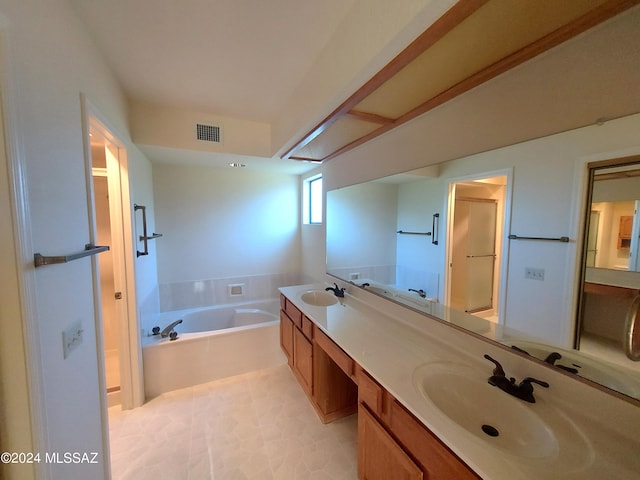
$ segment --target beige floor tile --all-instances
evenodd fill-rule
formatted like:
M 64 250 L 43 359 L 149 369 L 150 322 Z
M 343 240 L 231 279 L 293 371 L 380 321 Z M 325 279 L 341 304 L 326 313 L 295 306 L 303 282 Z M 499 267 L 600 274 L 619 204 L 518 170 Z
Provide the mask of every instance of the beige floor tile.
M 357 420 L 355 415 L 326 425 L 320 422 L 303 391 L 286 365 L 264 370 L 163 394 L 139 408 L 122 412 L 118 406 L 109 410 L 110 424 L 112 474 L 114 480 L 144 479 L 207 480 L 355 480 L 357 476 Z

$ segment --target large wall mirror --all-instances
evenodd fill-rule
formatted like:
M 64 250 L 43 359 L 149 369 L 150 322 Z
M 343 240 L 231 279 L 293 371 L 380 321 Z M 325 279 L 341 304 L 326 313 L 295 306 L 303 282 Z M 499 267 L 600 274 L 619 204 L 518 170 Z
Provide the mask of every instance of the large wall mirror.
M 327 273 L 393 301 L 466 329 L 565 371 L 567 375 L 577 375 L 640 401 L 640 320 L 636 319 L 640 302 L 639 240 L 640 156 L 594 165 L 578 160 L 579 154 L 568 162 L 566 151 L 556 152 L 564 137 L 576 143 L 582 156 L 593 138 L 594 126 L 412 171 L 327 191 Z M 640 125 L 640 117 L 625 120 L 624 128 Z

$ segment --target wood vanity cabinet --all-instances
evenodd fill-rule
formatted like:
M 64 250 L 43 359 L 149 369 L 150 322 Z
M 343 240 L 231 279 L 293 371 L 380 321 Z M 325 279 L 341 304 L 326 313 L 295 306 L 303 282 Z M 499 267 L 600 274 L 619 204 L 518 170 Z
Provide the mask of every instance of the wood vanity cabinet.
M 357 387 L 352 378 L 354 361 L 345 353 L 293 304 L 285 297 L 281 295 L 280 328 L 281 347 L 287 357 L 289 365 L 323 423 L 327 423 L 355 413 L 357 406 Z
M 293 367 L 293 335 L 294 327 L 293 323 L 282 309 L 280 312 L 280 341 L 281 347 L 287 358 L 288 363 L 290 367 Z
M 313 359 L 314 390 L 313 399 L 316 409 L 324 424 L 349 415 L 357 412 L 358 389 L 353 377 L 354 361 L 318 328 L 314 326 Z
M 311 340 L 305 335 L 301 329 L 294 328 L 293 335 L 293 344 L 294 358 L 293 367 L 298 379 L 307 393 L 312 395 L 313 389 L 313 346 Z M 308 322 L 311 322 L 305 317 L 302 318 Z
M 307 394 L 311 395 L 313 391 L 313 347 L 312 343 L 313 325 L 311 321 L 294 305 L 285 297 L 281 295 L 280 328 L 280 339 L 281 347 L 287 357 L 288 363 Z
M 282 348 L 287 357 L 290 366 L 322 422 L 326 423 L 358 412 L 358 474 L 360 480 L 468 480 L 480 478 L 471 470 L 432 433 L 330 338 L 285 297 L 281 295 L 281 318 L 280 339 Z
M 446 480 L 453 479 L 468 480 L 480 478 L 389 393 L 358 365 L 356 370 L 359 392 L 358 425 L 358 470 L 360 480 L 388 480 L 413 479 Z
M 424 478 L 423 473 L 418 466 L 379 422 L 375 418 L 361 402 L 358 408 L 358 475 L 360 480 L 420 480 Z

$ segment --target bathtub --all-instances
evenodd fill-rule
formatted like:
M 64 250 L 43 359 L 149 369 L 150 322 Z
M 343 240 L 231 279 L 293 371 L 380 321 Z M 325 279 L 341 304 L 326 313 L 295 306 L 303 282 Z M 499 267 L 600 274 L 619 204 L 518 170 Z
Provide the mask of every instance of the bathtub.
M 172 341 L 155 336 L 144 336 L 142 349 L 144 373 L 145 397 L 149 399 L 166 392 L 285 363 L 286 359 L 280 348 L 279 337 L 279 299 L 259 302 L 216 306 L 161 313 L 157 318 L 157 325 L 163 328 L 177 319 L 182 319 L 183 323 L 174 327 L 179 337 Z

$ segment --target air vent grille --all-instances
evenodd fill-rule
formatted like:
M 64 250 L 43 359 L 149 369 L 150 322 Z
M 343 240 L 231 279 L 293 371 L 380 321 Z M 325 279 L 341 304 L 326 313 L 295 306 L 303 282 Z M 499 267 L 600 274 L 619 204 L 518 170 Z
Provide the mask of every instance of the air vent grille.
M 203 124 L 196 124 L 197 139 L 199 140 L 217 143 L 221 143 L 221 128 L 218 126 Z

